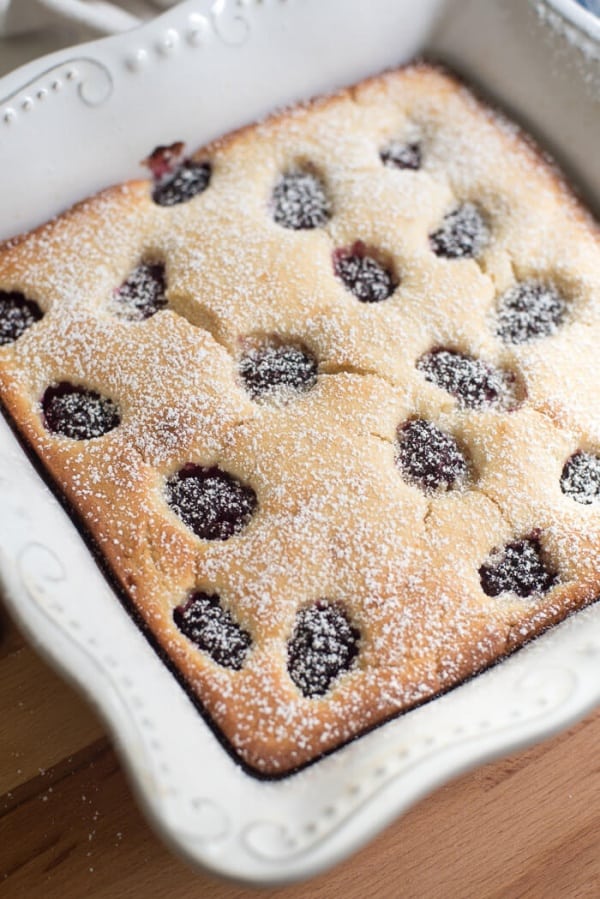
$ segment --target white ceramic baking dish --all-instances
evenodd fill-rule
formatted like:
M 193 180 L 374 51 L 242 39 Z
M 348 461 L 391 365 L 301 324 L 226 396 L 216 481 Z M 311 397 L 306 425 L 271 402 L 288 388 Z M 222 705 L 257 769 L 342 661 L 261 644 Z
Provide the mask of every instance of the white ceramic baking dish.
M 0 419 L 0 567 L 7 603 L 33 642 L 91 698 L 108 723 L 145 808 L 160 832 L 190 859 L 220 873 L 255 883 L 285 882 L 309 876 L 345 857 L 421 797 L 462 770 L 546 736 L 574 721 L 600 700 L 600 603 L 578 614 L 499 665 L 448 694 L 373 731 L 302 772 L 279 782 L 261 782 L 244 773 L 224 750 L 185 693 L 124 610 L 65 511 L 45 485 L 4 420 Z M 326 91 L 422 54 L 449 63 L 524 124 L 560 160 L 592 206 L 600 207 L 600 96 L 593 27 L 584 36 L 575 23 L 562 27 L 575 4 L 568 0 L 540 5 L 521 0 L 348 0 L 190 0 L 143 28 L 59 53 L 30 64 L 0 81 L 0 236 L 6 237 L 34 226 L 75 201 L 112 182 L 141 174 L 140 161 L 158 144 L 184 140 L 193 147 L 295 99 Z

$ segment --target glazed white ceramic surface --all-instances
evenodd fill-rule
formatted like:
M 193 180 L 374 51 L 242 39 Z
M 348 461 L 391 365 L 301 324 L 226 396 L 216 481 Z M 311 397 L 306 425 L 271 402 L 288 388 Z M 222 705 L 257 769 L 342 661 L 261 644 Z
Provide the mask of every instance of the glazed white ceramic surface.
M 38 31 L 42 29 L 68 26 L 76 29 L 88 38 L 102 36 L 128 30 L 176 4 L 177 0 L 119 0 L 115 3 L 105 0 L 0 0 L 0 34 L 24 34 Z
M 8 604 L 34 644 L 81 687 L 109 724 L 144 807 L 162 835 L 193 861 L 226 875 L 254 883 L 285 882 L 309 876 L 347 856 L 422 796 L 461 771 L 546 736 L 572 723 L 600 700 L 600 604 L 578 614 L 498 666 L 447 695 L 385 725 L 294 776 L 278 782 L 261 782 L 245 774 L 222 748 L 189 699 L 124 610 L 97 567 L 76 528 L 35 471 L 4 419 L 0 419 L 0 570 Z M 31 227 L 102 186 L 143 173 L 139 163 L 157 144 L 185 140 L 192 148 L 279 105 L 342 85 L 424 53 L 452 64 L 515 115 L 560 157 L 593 206 L 600 206 L 600 113 L 594 64 L 569 40 L 557 48 L 537 5 L 519 0 L 348 0 L 245 0 L 238 2 L 190 0 L 141 29 L 37 60 L 0 81 L 0 233 L 6 237 Z
M 600 41 L 600 17 L 573 0 L 545 0 L 546 5 L 562 18 L 565 23 L 573 26 L 582 34 L 596 41 Z M 599 51 L 600 53 L 600 48 L 596 47 L 596 58 Z

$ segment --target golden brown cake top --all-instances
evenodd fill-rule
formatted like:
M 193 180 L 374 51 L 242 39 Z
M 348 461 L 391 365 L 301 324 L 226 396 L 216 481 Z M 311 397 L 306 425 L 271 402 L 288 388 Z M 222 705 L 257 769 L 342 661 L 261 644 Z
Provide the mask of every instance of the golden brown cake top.
M 596 227 L 540 154 L 505 120 L 491 113 L 454 80 L 429 67 L 414 65 L 227 136 L 178 168 L 160 154 L 152 161 L 159 180 L 132 182 L 102 193 L 0 251 L 0 384 L 3 402 L 81 517 L 147 624 L 240 758 L 263 772 L 276 773 L 301 765 L 389 716 L 453 685 L 600 593 L 600 245 Z

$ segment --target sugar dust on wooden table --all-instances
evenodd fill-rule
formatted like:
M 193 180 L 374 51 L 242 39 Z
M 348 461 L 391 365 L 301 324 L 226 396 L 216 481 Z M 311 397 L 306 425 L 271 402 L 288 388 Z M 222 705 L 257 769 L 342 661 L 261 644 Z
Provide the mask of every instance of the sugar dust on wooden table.
M 293 899 L 388 897 L 500 899 L 504 897 L 592 897 L 600 895 L 600 711 L 555 739 L 467 775 L 437 791 L 350 860 L 308 884 L 256 893 L 194 871 L 172 854 L 152 832 L 136 805 L 121 767 L 103 727 L 88 705 L 30 649 L 0 606 L 0 899 L 81 899 L 127 899 L 131 897 L 182 899 L 238 899 L 255 895 Z

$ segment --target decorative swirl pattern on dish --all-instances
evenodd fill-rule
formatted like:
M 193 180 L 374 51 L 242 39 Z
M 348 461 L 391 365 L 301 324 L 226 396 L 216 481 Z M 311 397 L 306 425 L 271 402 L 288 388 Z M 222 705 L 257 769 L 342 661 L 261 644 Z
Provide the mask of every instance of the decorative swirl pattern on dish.
M 519 734 L 519 728 L 530 720 L 537 721 L 540 735 L 547 721 L 560 726 L 582 712 L 584 705 L 575 693 L 589 668 L 581 667 L 587 660 L 597 666 L 600 644 L 598 625 L 566 646 L 563 668 L 551 669 L 551 677 L 545 682 L 548 692 L 537 695 L 538 704 L 523 706 L 518 690 L 532 687 L 527 674 L 513 684 L 517 698 L 513 703 L 502 702 L 503 723 L 474 720 L 473 726 L 442 731 L 408 748 L 389 749 L 382 765 L 372 751 L 351 783 L 340 783 L 335 803 L 322 808 L 311 821 L 300 820 L 297 828 L 290 829 L 289 817 L 277 820 L 268 796 L 270 785 L 265 785 L 265 819 L 256 819 L 236 834 L 236 805 L 226 808 L 208 796 L 193 798 L 179 792 L 167 815 L 167 803 L 173 784 L 170 773 L 161 767 L 168 759 L 168 745 L 162 755 L 156 745 L 156 733 L 164 723 L 157 714 L 155 722 L 140 717 L 149 713 L 142 698 L 144 689 L 151 689 L 139 672 L 109 656 L 92 634 L 86 634 L 84 612 L 72 603 L 69 615 L 67 599 L 63 609 L 58 604 L 68 586 L 68 573 L 62 559 L 71 559 L 67 543 L 64 557 L 39 541 L 24 542 L 18 552 L 8 550 L 0 539 L 0 554 L 8 565 L 17 567 L 24 590 L 14 589 L 8 603 L 24 618 L 32 604 L 42 609 L 57 632 L 87 656 L 116 695 L 139 734 L 139 745 L 126 746 L 124 731 L 120 737 L 131 764 L 137 759 L 138 785 L 149 803 L 161 805 L 165 812 L 158 822 L 176 838 L 201 844 L 230 837 L 233 849 L 244 848 L 249 856 L 264 862 L 264 876 L 272 875 L 277 862 L 284 862 L 277 876 L 285 878 L 286 860 L 307 855 L 363 811 L 388 786 L 413 779 L 423 763 L 437 755 L 442 760 L 446 749 L 466 742 L 478 748 L 480 739 L 498 732 L 506 734 L 494 750 L 509 749 Z M 67 60 L 55 65 L 4 98 L 0 105 L 13 104 L 15 108 L 0 109 L 0 124 L 13 121 L 21 107 L 25 116 L 35 105 L 66 85 L 55 88 L 48 77 L 65 67 L 65 82 L 77 82 L 77 93 L 86 106 L 97 106 L 107 101 L 114 90 L 110 70 L 93 59 Z M 189 16 L 189 27 L 179 30 L 191 46 L 202 46 L 214 33 L 224 44 L 242 45 L 251 31 L 247 21 L 221 0 L 213 5 L 210 21 L 204 16 Z M 27 532 L 25 524 L 45 508 L 42 482 L 31 515 L 20 498 L 21 477 L 0 477 L 4 527 Z M 177 827 L 176 805 L 185 801 L 197 809 L 197 827 Z M 99 66 L 95 76 L 96 88 L 79 78 L 78 70 L 66 67 L 83 62 Z M 301 796 L 306 804 L 307 781 L 298 779 L 298 790 L 292 794 L 289 808 L 293 814 L 307 805 L 293 802 Z M 12 472 L 17 450 L 8 450 L 3 470 Z M 469 766 L 487 757 L 483 744 L 477 755 L 469 754 Z M 152 759 L 152 778 L 144 778 L 143 759 Z M 140 70 L 151 60 L 150 51 L 142 48 Z M 51 633 L 39 631 L 39 642 L 48 645 Z M 75 670 L 73 656 L 63 661 L 64 670 Z M 7 448 L 11 439 L 0 430 L 0 440 Z M 421 776 L 425 788 L 435 780 L 426 774 Z M 111 726 L 119 733 L 118 719 L 111 715 Z M 227 12 L 227 21 L 222 28 L 217 18 Z M 234 863 L 230 873 L 242 877 Z M 553 684 L 563 692 L 557 697 L 553 692 Z M 147 32 L 136 32 L 138 41 Z M 104 78 L 106 97 L 101 93 Z M 117 655 L 121 649 L 110 647 Z
M 513 691 L 517 699 L 514 705 L 499 709 L 496 713 L 497 718 L 478 719 L 450 730 L 442 730 L 420 738 L 409 746 L 395 748 L 379 758 L 376 763 L 356 773 L 351 781 L 341 785 L 336 801 L 321 808 L 313 818 L 295 827 L 288 821 L 258 820 L 246 827 L 241 836 L 248 852 L 264 861 L 276 862 L 298 858 L 308 853 L 342 827 L 384 789 L 389 789 L 393 782 L 408 779 L 420 765 L 437 755 L 441 755 L 448 749 L 488 735 L 513 731 L 525 722 L 546 718 L 567 703 L 575 693 L 578 683 L 578 674 L 568 667 L 545 666 L 537 670 L 527 672 L 514 682 Z
M 68 82 L 76 83 L 78 96 L 86 106 L 97 107 L 107 102 L 114 92 L 114 77 L 106 64 L 92 57 L 82 56 L 67 59 L 40 72 L 13 92 L 0 100 L 0 119 L 7 126 L 16 120 L 18 112 L 28 112 L 51 95 L 60 92 Z M 195 12 L 188 16 L 188 29 L 168 28 L 153 47 L 156 55 L 165 58 L 173 55 L 182 38 L 186 36 L 189 47 L 200 47 L 206 43 L 210 34 L 227 46 L 240 47 L 246 42 L 250 34 L 250 23 L 240 12 L 236 4 L 222 0 L 215 0 L 206 16 Z M 151 56 L 146 48 L 141 47 L 128 55 L 124 62 L 131 73 L 143 71 Z
M 425 735 L 405 746 L 395 747 L 365 766 L 349 780 L 341 782 L 334 801 L 321 808 L 316 815 L 292 828 L 289 822 L 257 818 L 235 834 L 230 816 L 221 803 L 208 796 L 196 796 L 189 801 L 193 826 L 173 825 L 173 829 L 185 843 L 207 844 L 235 837 L 250 855 L 269 865 L 301 858 L 331 837 L 375 799 L 379 792 L 412 775 L 425 762 L 454 746 L 474 741 L 486 735 L 513 731 L 522 724 L 549 717 L 572 697 L 578 685 L 578 674 L 571 668 L 546 665 L 523 673 L 512 685 L 516 701 L 498 709 L 495 720 L 487 718 Z M 15 558 L 20 580 L 29 596 L 61 632 L 85 652 L 110 683 L 135 726 L 154 773 L 157 787 L 155 796 L 161 796 L 164 804 L 177 795 L 166 756 L 157 737 L 157 730 L 130 674 L 123 678 L 120 664 L 95 637 L 86 634 L 85 621 L 68 617 L 59 597 L 69 579 L 67 569 L 61 557 L 50 547 L 38 541 L 23 543 Z M 578 650 L 583 656 L 598 657 L 600 646 L 587 640 Z
M 210 17 L 215 34 L 225 45 L 238 47 L 246 42 L 250 33 L 250 25 L 243 15 L 235 11 L 235 4 L 224 0 L 215 0 L 210 11 Z
M 88 57 L 74 57 L 54 65 L 39 73 L 11 94 L 0 100 L 0 106 L 5 107 L 1 113 L 4 124 L 10 124 L 16 117 L 16 105 L 24 112 L 28 112 L 51 95 L 60 92 L 66 84 L 72 83 L 77 85 L 78 96 L 86 106 L 96 107 L 106 103 L 114 91 L 114 80 L 109 68 L 98 60 Z M 34 92 L 27 93 L 29 88 L 36 88 Z M 63 81 L 58 75 L 62 75 Z
M 221 841 L 232 833 L 232 823 L 223 806 L 212 799 L 204 797 L 192 799 L 191 805 L 194 812 L 194 831 L 177 826 L 174 829 L 187 841 L 204 843 Z
M 49 591 L 56 585 L 64 582 L 67 578 L 66 569 L 61 559 L 47 546 L 38 542 L 33 542 L 23 545 L 17 556 L 17 566 L 21 580 L 30 597 L 38 603 L 43 602 L 48 596 Z
M 168 746 L 163 746 L 157 734 L 158 729 L 147 708 L 143 696 L 143 689 L 138 692 L 138 686 L 129 674 L 124 674 L 124 668 L 105 645 L 93 634 L 86 631 L 85 616 L 79 619 L 68 613 L 59 596 L 60 592 L 68 586 L 68 570 L 60 557 L 49 546 L 37 541 L 32 541 L 23 545 L 16 555 L 16 566 L 20 580 L 27 594 L 51 624 L 88 656 L 96 669 L 111 686 L 127 716 L 136 729 L 139 745 L 144 749 L 146 757 L 145 770 L 151 770 L 155 782 L 150 793 L 162 804 L 172 800 L 179 801 L 179 795 L 169 761 Z M 194 829 L 173 825 L 174 829 L 187 841 L 206 843 L 222 840 L 231 833 L 231 821 L 224 807 L 210 797 L 194 797 L 188 802 Z

